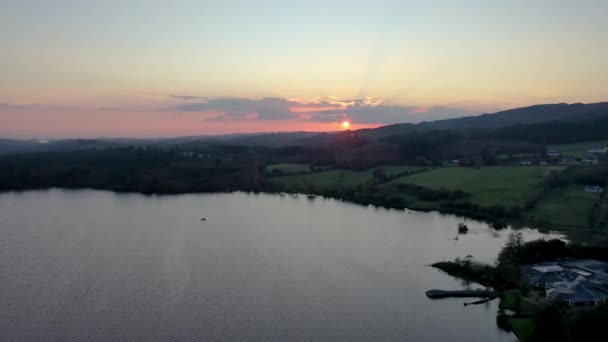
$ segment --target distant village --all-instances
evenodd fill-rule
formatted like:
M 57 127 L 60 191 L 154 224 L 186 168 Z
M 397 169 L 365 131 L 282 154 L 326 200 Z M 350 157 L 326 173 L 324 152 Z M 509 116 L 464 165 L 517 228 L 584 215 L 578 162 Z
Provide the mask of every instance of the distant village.
M 546 155 L 536 154 L 517 154 L 509 156 L 503 156 L 503 159 L 505 159 L 516 165 L 525 166 L 539 165 L 543 166 L 554 165 L 562 165 L 566 166 L 573 165 L 600 165 L 600 155 L 604 155 L 608 153 L 608 146 L 604 147 L 593 147 L 584 151 L 590 155 L 582 157 L 578 157 L 554 150 L 547 151 Z M 466 164 L 464 161 L 457 159 L 443 161 L 443 166 L 460 166 Z
M 553 165 L 562 166 L 571 166 L 575 165 L 584 166 L 591 166 L 600 165 L 601 161 L 600 157 L 608 154 L 608 146 L 602 147 L 593 147 L 585 150 L 588 156 L 579 157 L 555 150 L 548 150 L 545 155 L 537 154 L 523 154 L 503 156 L 505 165 L 534 166 L 549 166 Z M 470 161 L 465 161 L 456 159 L 442 161 L 443 166 L 471 166 Z M 603 187 L 598 185 L 586 185 L 583 191 L 590 193 L 603 193 Z

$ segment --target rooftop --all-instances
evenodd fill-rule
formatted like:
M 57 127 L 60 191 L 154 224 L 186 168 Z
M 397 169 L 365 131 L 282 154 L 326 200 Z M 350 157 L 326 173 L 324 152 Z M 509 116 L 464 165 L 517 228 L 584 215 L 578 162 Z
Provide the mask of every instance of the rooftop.
M 539 272 L 544 273 L 560 272 L 564 270 L 563 269 L 560 265 L 556 264 L 551 265 L 533 266 L 531 268 Z

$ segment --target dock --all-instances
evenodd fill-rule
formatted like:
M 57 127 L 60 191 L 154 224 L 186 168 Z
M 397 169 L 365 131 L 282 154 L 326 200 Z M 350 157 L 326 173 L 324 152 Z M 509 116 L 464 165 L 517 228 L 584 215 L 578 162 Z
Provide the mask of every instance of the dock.
M 453 290 L 455 291 L 433 289 L 426 292 L 427 297 L 434 299 L 446 298 L 455 297 L 464 297 L 487 298 L 495 298 L 500 296 L 501 292 L 489 290 Z

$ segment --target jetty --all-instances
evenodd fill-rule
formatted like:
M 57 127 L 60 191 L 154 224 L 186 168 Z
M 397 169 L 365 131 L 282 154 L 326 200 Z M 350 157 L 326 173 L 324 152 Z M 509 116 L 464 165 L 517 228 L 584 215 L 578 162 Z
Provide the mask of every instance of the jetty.
M 500 296 L 501 292 L 490 290 L 456 290 L 452 291 L 444 290 L 433 289 L 426 292 L 427 297 L 434 299 L 446 298 L 455 297 L 465 297 L 488 298 L 495 298 Z

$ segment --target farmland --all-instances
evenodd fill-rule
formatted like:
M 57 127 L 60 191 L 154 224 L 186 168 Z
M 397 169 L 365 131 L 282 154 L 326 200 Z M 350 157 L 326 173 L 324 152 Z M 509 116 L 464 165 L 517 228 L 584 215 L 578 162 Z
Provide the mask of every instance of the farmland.
M 509 217 L 519 222 L 546 225 L 558 229 L 587 229 L 605 226 L 608 219 L 608 203 L 600 204 L 601 194 L 584 192 L 585 184 L 602 184 L 606 171 L 600 167 L 576 166 L 568 168 L 561 166 L 495 166 L 479 168 L 469 167 L 447 167 L 429 168 L 409 166 L 385 166 L 360 171 L 341 169 L 268 177 L 267 181 L 280 191 L 311 193 L 337 197 L 359 203 L 365 203 L 398 208 L 407 208 L 419 210 L 437 210 L 489 220 L 503 220 Z M 383 170 L 379 176 L 378 169 Z
M 589 226 L 590 219 L 594 205 L 600 200 L 600 194 L 596 193 L 589 193 L 585 192 L 582 185 L 571 185 L 573 186 L 561 187 L 549 190 L 540 200 L 532 212 L 531 215 L 534 219 L 552 224 L 564 225 L 585 228 Z
M 307 191 L 311 190 L 318 191 L 338 191 L 365 185 L 371 185 L 377 182 L 374 178 L 373 173 L 375 169 L 382 169 L 386 177 L 390 178 L 407 173 L 422 171 L 424 168 L 420 167 L 406 166 L 384 166 L 382 167 L 360 171 L 348 170 L 333 170 L 304 174 L 292 175 L 269 178 L 269 181 L 274 184 L 283 186 L 288 191 Z
M 460 190 L 470 194 L 472 202 L 483 207 L 498 205 L 509 207 L 520 206 L 550 172 L 550 170 L 562 170 L 562 167 L 540 166 L 523 167 L 519 166 L 498 166 L 477 169 L 461 167 L 449 167 L 436 169 L 426 172 L 403 177 L 393 180 L 391 184 L 412 184 L 433 189 Z
M 289 174 L 293 174 L 306 173 L 311 171 L 309 164 L 287 163 L 282 163 L 280 164 L 275 164 L 269 165 L 264 169 L 265 173 L 269 174 L 276 173 Z

